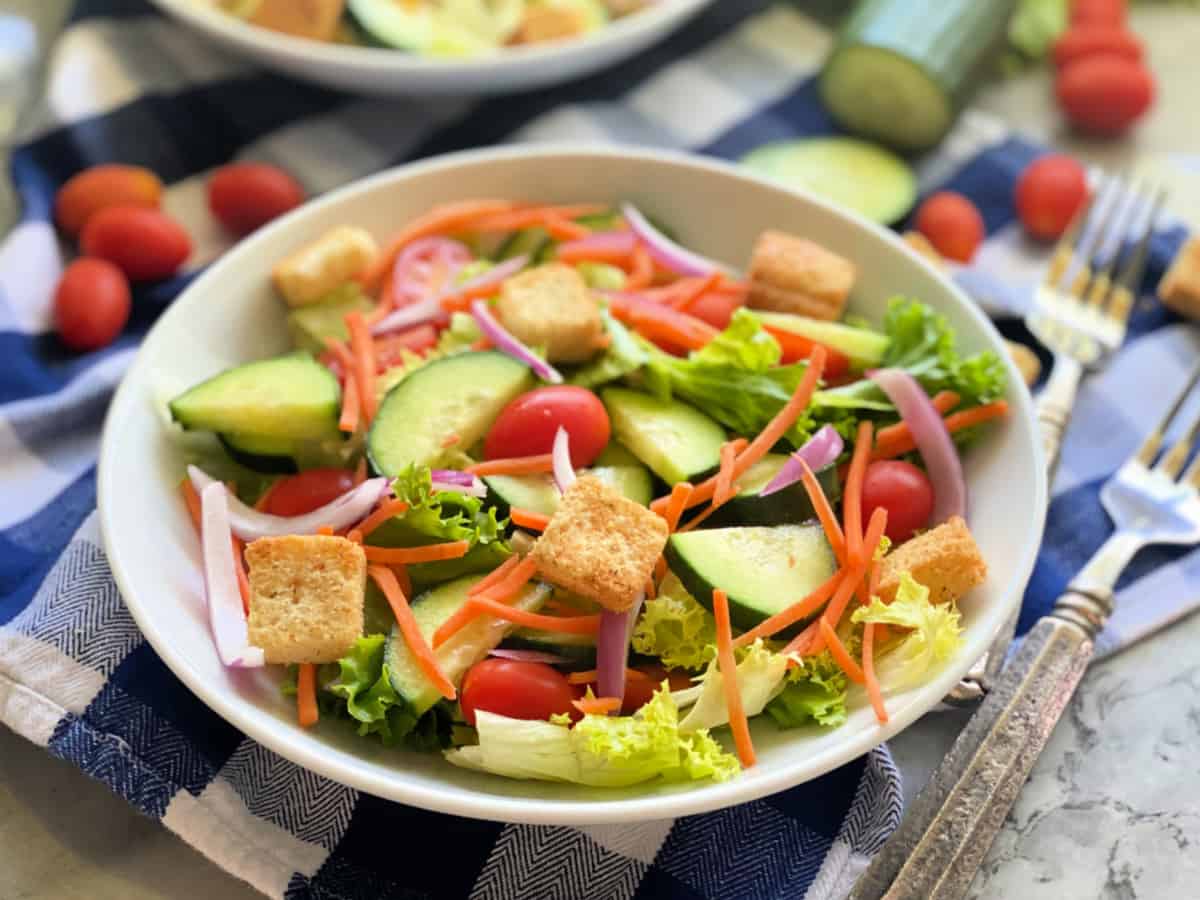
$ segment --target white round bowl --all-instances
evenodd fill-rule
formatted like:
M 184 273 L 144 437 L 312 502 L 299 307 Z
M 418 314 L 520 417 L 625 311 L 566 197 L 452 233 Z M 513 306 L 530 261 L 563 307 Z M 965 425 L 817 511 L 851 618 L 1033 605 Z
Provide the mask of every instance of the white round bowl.
M 965 458 L 970 494 L 970 524 L 991 568 L 988 582 L 964 601 L 965 646 L 961 654 L 929 683 L 888 700 L 890 723 L 879 728 L 869 707 L 855 708 L 841 728 L 780 730 L 763 716 L 753 726 L 759 764 L 723 784 L 649 785 L 616 791 L 502 779 L 455 768 L 439 756 L 386 749 L 334 721 L 307 732 L 295 724 L 294 703 L 278 693 L 278 673 L 228 671 L 219 662 L 206 624 L 197 541 L 176 487 L 182 475 L 181 457 L 164 421 L 163 398 L 226 367 L 287 349 L 283 306 L 268 285 L 273 262 L 334 226 L 351 222 L 384 236 L 436 203 L 483 196 L 504 196 L 542 202 L 633 201 L 677 230 L 686 245 L 735 266 L 743 265 L 759 232 L 770 226 L 810 237 L 858 263 L 860 274 L 851 309 L 878 322 L 888 298 L 899 293 L 921 298 L 948 316 L 966 350 L 996 349 L 1007 361 L 998 333 L 962 293 L 890 232 L 814 198 L 758 179 L 726 164 L 690 156 L 626 149 L 519 148 L 466 152 L 389 171 L 317 199 L 242 242 L 195 281 L 154 326 L 110 407 L 99 462 L 99 507 L 108 556 L 125 601 L 150 643 L 175 674 L 215 711 L 251 737 L 289 759 L 332 779 L 385 798 L 456 815 L 517 822 L 575 824 L 650 820 L 702 812 L 748 801 L 812 779 L 867 752 L 935 706 L 985 648 L 1019 602 L 1040 544 L 1047 490 L 1029 395 L 1010 362 L 1012 414 Z
M 252 25 L 195 0 L 152 0 L 160 9 L 230 49 L 262 65 L 316 84 L 360 94 L 499 94 L 560 84 L 615 64 L 643 50 L 675 30 L 714 0 L 661 0 L 652 7 L 619 20 L 589 36 L 575 40 L 501 49 L 491 56 L 469 60 L 435 59 L 391 49 L 333 44 L 297 38 Z

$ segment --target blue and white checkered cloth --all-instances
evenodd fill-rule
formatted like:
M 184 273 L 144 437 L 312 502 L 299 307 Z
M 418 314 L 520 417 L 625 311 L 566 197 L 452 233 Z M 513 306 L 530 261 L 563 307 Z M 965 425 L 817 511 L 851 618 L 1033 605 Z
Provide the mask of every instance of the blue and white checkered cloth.
M 13 157 L 13 174 L 25 211 L 0 253 L 0 721 L 100 780 L 229 871 L 273 897 L 579 898 L 840 898 L 900 818 L 899 775 L 885 748 L 797 789 L 721 813 L 621 827 L 553 828 L 454 820 L 387 802 L 318 778 L 246 739 L 189 694 L 150 650 L 126 611 L 107 568 L 94 515 L 96 439 L 107 402 L 146 329 L 197 269 L 227 246 L 204 206 L 205 173 L 235 157 L 282 164 L 316 193 L 414 157 L 500 142 L 572 139 L 684 148 L 733 158 L 766 141 L 833 130 L 816 100 L 811 75 L 828 37 L 791 6 L 759 0 L 720 3 L 656 48 L 615 71 L 552 90 L 481 102 L 356 99 L 261 73 L 217 51 L 137 0 L 84 0 L 55 48 L 45 102 Z M 107 160 L 146 165 L 166 180 L 166 208 L 187 226 L 197 244 L 192 273 L 136 290 L 134 317 L 120 341 L 103 351 L 81 356 L 66 351 L 51 334 L 51 295 L 63 258 L 50 220 L 53 192 L 71 173 Z M 1129 344 L 1106 373 L 1086 384 L 1066 451 L 1043 552 L 1026 600 L 1023 625 L 1045 612 L 1065 582 L 1110 531 L 1097 501 L 1098 483 L 1136 443 L 1141 417 L 1180 381 L 1200 349 L 1200 337 L 1147 298 L 1136 308 Z M 1018 308 L 1039 261 L 1021 241 L 1009 204 L 1015 175 L 1038 150 L 994 122 L 969 113 L 936 155 L 919 162 L 922 191 L 948 186 L 972 196 L 984 212 L 990 237 L 968 278 L 984 293 Z M 1112 649 L 1182 614 L 1200 584 L 1200 552 L 1162 550 L 1146 553 L 1124 578 L 1121 615 L 1105 640 Z M 1178 228 L 1157 240 L 1151 275 L 1155 277 L 1182 236 Z

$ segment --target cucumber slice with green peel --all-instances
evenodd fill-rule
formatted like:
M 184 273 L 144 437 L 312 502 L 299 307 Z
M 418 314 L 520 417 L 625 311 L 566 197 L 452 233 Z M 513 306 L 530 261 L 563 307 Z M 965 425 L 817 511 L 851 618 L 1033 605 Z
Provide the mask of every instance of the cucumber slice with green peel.
M 510 624 L 486 615 L 481 615 L 458 631 L 434 651 L 441 671 L 458 687 L 468 669 L 483 658 L 505 638 L 512 629 Z M 419 717 L 441 699 L 441 695 L 423 672 L 397 626 L 392 629 L 385 649 L 384 664 L 393 688 L 406 702 L 415 716 Z M 431 645 L 434 632 L 468 601 L 467 591 L 481 579 L 477 577 L 465 577 L 442 585 L 415 598 L 411 606 L 413 615 L 423 636 Z M 530 612 L 540 609 L 550 591 L 539 585 L 531 585 L 510 606 Z
M 525 365 L 499 352 L 477 352 L 447 357 L 430 363 L 411 373 L 390 390 L 381 403 L 367 438 L 368 457 L 374 470 L 389 477 L 395 477 L 411 464 L 435 466 L 448 453 L 447 439 L 455 435 L 454 447 L 472 447 L 482 438 L 506 405 L 534 385 L 534 377 Z
M 375 306 L 356 286 L 349 286 L 333 293 L 327 298 L 313 304 L 291 310 L 287 317 L 288 332 L 297 349 L 319 355 L 326 351 L 325 338 L 347 341 L 349 336 L 345 321 L 346 314 L 356 311 L 366 313 Z
M 979 76 L 985 71 L 992 51 L 1001 48 L 1016 0 L 983 3 L 978 0 L 862 0 L 845 22 L 819 79 L 819 93 L 830 114 L 846 130 L 906 152 L 929 149 L 945 136 Z
M 647 394 L 623 388 L 607 388 L 601 395 L 610 417 L 614 436 L 654 473 L 669 484 L 691 480 L 710 473 L 719 466 L 721 446 L 726 442 L 725 431 L 718 423 L 694 408 L 675 400 L 664 401 Z
M 506 261 L 523 255 L 527 257 L 531 265 L 544 261 L 545 254 L 552 249 L 553 243 L 551 236 L 544 228 L 530 228 L 514 232 L 500 247 L 496 254 L 497 261 Z
M 776 475 L 790 457 L 780 454 L 768 454 L 751 468 L 739 481 L 740 492 L 719 508 L 708 521 L 709 528 L 732 525 L 763 526 L 806 523 L 814 519 L 817 515 L 802 483 L 798 482 L 764 497 L 759 495 L 761 491 Z M 834 504 L 840 496 L 841 488 L 836 465 L 831 465 L 815 473 L 829 501 Z
M 218 435 L 219 440 L 232 459 L 252 470 L 268 474 L 293 474 L 299 470 L 292 453 L 295 447 L 295 443 L 275 438 L 265 438 L 236 434 Z
M 834 573 L 837 563 L 820 525 L 813 523 L 783 525 L 772 527 L 736 527 L 677 533 L 669 539 L 665 552 L 670 569 L 697 600 L 711 610 L 713 589 L 722 589 L 727 593 L 732 623 L 742 629 L 749 629 L 804 598 Z
M 755 313 L 765 325 L 802 336 L 837 350 L 848 357 L 854 369 L 867 369 L 881 365 L 891 340 L 886 334 L 867 329 L 785 313 L 757 311 Z
M 560 493 L 552 477 L 548 473 L 522 476 L 485 476 L 483 479 L 489 490 L 489 502 L 496 506 L 500 516 L 507 516 L 513 507 L 519 508 L 547 515 L 553 515 L 557 510 L 560 499 Z M 640 505 L 648 505 L 653 497 L 651 475 L 642 465 L 636 464 L 629 466 L 597 467 L 586 471 Z
M 348 0 L 347 10 L 355 23 L 373 40 L 384 46 L 416 52 L 427 52 L 434 42 L 437 30 L 437 23 L 432 4 L 420 3 L 397 3 L 392 0 Z
M 744 157 L 741 162 L 754 171 L 792 187 L 800 188 L 885 225 L 897 222 L 907 214 L 915 202 L 918 190 L 915 174 L 909 165 L 891 152 L 861 140 L 843 137 L 825 137 L 773 143 L 759 147 Z
M 640 461 L 630 451 L 617 441 L 611 441 L 594 461 L 593 465 L 598 467 L 641 466 Z
M 296 353 L 246 364 L 227 370 L 190 389 L 169 403 L 170 415 L 185 429 L 204 430 L 227 434 L 255 435 L 260 438 L 298 441 L 327 439 L 338 434 L 337 426 L 340 403 L 340 388 L 333 374 L 308 354 Z
M 572 634 L 558 634 L 523 628 L 517 628 L 505 638 L 503 645 L 510 648 L 555 653 L 584 668 L 594 667 L 596 661 L 596 639 L 594 635 Z
M 615 209 L 608 212 L 578 217 L 575 221 L 594 232 L 602 232 L 619 230 L 625 228 L 625 223 L 623 217 L 619 211 Z

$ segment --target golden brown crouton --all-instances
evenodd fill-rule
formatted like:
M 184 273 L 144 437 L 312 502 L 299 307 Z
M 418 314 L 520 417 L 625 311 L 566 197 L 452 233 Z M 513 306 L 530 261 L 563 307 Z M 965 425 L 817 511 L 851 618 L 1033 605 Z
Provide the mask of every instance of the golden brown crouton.
M 324 299 L 330 292 L 343 285 L 367 268 L 378 254 L 378 245 L 369 232 L 357 227 L 338 226 L 315 241 L 300 248 L 276 264 L 272 274 L 274 285 L 287 304 L 293 307 L 309 305 Z
M 362 546 L 341 537 L 315 535 L 262 538 L 249 544 L 244 554 L 249 567 L 250 594 L 249 637 L 252 644 L 263 649 L 268 663 L 331 663 L 346 655 L 361 634 L 363 626 L 366 561 Z
M 1005 341 L 1008 351 L 1027 385 L 1033 387 L 1041 373 L 1041 361 L 1035 352 L 1025 345 L 1010 341 Z
M 883 559 L 879 595 L 887 603 L 894 599 L 903 572 L 909 572 L 916 581 L 930 590 L 930 600 L 936 603 L 957 601 L 971 589 L 984 581 L 987 575 L 987 566 L 972 535 L 963 519 L 955 516 L 945 523 L 901 545 Z
M 1200 319 L 1200 236 L 1195 236 L 1185 242 L 1160 282 L 1157 292 L 1164 305 L 1183 315 L 1193 319 Z
M 346 0 L 259 0 L 249 21 L 261 27 L 291 35 L 322 41 L 333 39 L 344 11 Z
M 749 274 L 750 288 L 748 303 L 750 308 L 782 312 L 833 321 L 841 318 L 856 277 L 856 268 L 851 262 L 811 241 L 778 231 L 766 231 L 760 237 L 752 255 Z
M 513 43 L 536 43 L 573 37 L 583 34 L 586 29 L 586 22 L 583 16 L 578 10 L 564 6 L 540 5 L 527 7 Z
M 517 275 L 504 283 L 497 305 L 497 311 L 504 326 L 515 336 L 529 346 L 544 348 L 550 362 L 581 362 L 596 354 L 602 336 L 603 326 L 597 303 L 580 274 L 572 267 L 558 263 L 550 263 Z
M 662 518 L 620 494 L 595 477 L 587 476 L 578 479 L 564 494 L 557 510 L 532 552 L 540 573 L 546 580 L 618 612 L 628 610 L 642 592 L 667 541 L 668 529 Z

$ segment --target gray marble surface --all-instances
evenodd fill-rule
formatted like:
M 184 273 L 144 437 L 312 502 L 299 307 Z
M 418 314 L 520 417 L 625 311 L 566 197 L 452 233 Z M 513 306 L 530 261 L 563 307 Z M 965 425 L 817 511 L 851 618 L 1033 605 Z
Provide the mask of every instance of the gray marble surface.
M 1087 675 L 1067 718 L 1060 724 L 972 889 L 971 900 L 1189 900 L 1200 895 L 1200 724 L 1200 617 L 1191 618 L 1136 647 L 1096 665 Z M 0 900 L 143 900 L 180 897 L 252 898 L 259 896 L 67 764 L 51 758 L 0 726 Z M 1146 43 L 1161 85 L 1158 107 L 1132 140 L 1103 143 L 1064 134 L 1043 72 L 985 89 L 978 104 L 1087 159 L 1112 167 L 1149 166 L 1173 152 L 1200 153 L 1200 117 L 1195 115 L 1195 94 L 1200 82 L 1195 65 L 1195 38 L 1200 28 L 1196 13 L 1158 7 L 1135 12 L 1135 26 Z M 964 712 L 954 711 L 928 715 L 893 742 L 893 751 L 904 773 L 906 795 L 918 791 L 965 721 Z M 50 20 L 64 0 L 0 0 L 0 12 L 17 11 Z M 1176 211 L 1200 219 L 1200 189 L 1182 183 L 1174 187 Z

